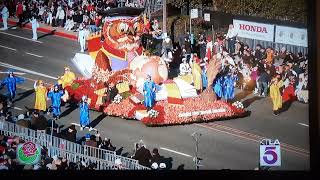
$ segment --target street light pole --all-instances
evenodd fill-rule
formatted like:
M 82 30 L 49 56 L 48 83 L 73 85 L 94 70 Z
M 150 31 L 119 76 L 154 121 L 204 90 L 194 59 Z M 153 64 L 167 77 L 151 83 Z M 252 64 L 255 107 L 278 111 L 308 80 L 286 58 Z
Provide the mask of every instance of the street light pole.
M 164 33 L 166 36 L 167 32 L 167 27 L 166 29 L 167 25 L 167 5 L 166 0 L 163 0 L 163 29 L 162 27 L 163 31 L 163 35 Z
M 202 134 L 200 133 L 195 132 L 191 134 L 191 135 L 195 141 L 196 145 L 196 150 L 194 159 L 193 159 L 195 163 L 195 166 L 196 170 L 199 170 L 200 165 L 201 167 L 200 162 L 201 159 L 198 157 L 198 149 L 199 139 Z

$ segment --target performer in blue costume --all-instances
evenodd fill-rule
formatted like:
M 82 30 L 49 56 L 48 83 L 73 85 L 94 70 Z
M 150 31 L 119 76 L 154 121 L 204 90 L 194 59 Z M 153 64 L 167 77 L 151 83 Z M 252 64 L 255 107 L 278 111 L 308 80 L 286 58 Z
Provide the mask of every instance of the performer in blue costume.
M 219 77 L 216 81 L 216 82 L 213 88 L 214 88 L 214 91 L 219 98 L 222 98 L 223 96 L 223 82 L 224 78 L 223 77 Z
M 16 77 L 12 71 L 10 71 L 7 78 L 4 79 L 1 84 L 1 88 L 4 85 L 6 85 L 8 93 L 7 92 L 7 97 L 9 101 L 9 106 L 11 106 L 16 95 L 16 84 L 19 84 L 24 82 L 24 79 L 19 77 Z
M 82 132 L 83 128 L 88 127 L 90 123 L 89 110 L 89 105 L 87 100 L 88 100 L 87 96 L 83 96 L 82 99 L 81 103 L 80 104 L 80 129 Z M 89 127 L 89 131 L 91 131 L 94 129 L 91 127 Z
M 155 103 L 156 93 L 156 84 L 151 80 L 151 76 L 149 74 L 147 77 L 147 81 L 145 82 L 143 87 L 144 97 L 144 105 L 147 109 L 148 111 L 151 110 Z
M 228 101 L 229 100 L 233 99 L 235 95 L 234 86 L 235 82 L 237 79 L 238 78 L 234 75 L 230 74 L 226 76 L 225 80 L 225 84 L 224 88 L 225 86 L 224 95 L 224 99 Z
M 51 90 L 48 94 L 48 98 L 50 98 L 52 103 L 52 108 L 51 106 L 52 110 L 53 116 L 55 119 L 59 119 L 59 118 L 61 114 L 61 109 L 60 111 L 61 103 L 61 99 L 64 94 L 63 91 L 59 90 L 59 85 L 57 84 L 55 84 L 53 89 L 51 89 Z

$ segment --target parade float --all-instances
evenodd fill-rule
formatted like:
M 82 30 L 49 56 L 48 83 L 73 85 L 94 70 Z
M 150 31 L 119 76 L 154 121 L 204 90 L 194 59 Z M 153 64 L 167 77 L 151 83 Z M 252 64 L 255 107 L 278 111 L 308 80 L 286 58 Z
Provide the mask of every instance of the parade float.
M 215 120 L 235 118 L 245 116 L 246 112 L 243 107 L 232 104 L 216 99 L 215 95 L 212 88 L 208 88 L 199 94 L 194 86 L 192 81 L 193 77 L 192 74 L 176 77 L 172 79 L 168 79 L 168 70 L 164 60 L 157 56 L 152 56 L 145 53 L 139 39 L 143 33 L 149 32 L 145 25 L 145 18 L 140 15 L 134 15 L 128 13 L 124 16 L 124 8 L 118 10 L 122 14 L 106 18 L 104 24 L 102 32 L 91 34 L 87 39 L 89 54 L 76 54 L 72 61 L 77 67 L 84 77 L 75 79 L 72 84 L 65 87 L 69 94 L 71 101 L 79 102 L 84 94 L 89 98 L 91 109 L 103 112 L 110 116 L 120 117 L 126 119 L 136 119 L 149 126 L 175 125 L 198 122 L 206 122 Z M 144 104 L 143 85 L 148 75 L 151 75 L 152 80 L 156 85 L 155 105 L 148 112 Z M 219 63 L 214 60 L 210 61 L 207 74 L 209 87 L 211 87 L 217 74 L 219 70 Z M 114 84 L 117 89 L 118 94 L 114 97 L 112 101 L 104 101 L 109 84 Z

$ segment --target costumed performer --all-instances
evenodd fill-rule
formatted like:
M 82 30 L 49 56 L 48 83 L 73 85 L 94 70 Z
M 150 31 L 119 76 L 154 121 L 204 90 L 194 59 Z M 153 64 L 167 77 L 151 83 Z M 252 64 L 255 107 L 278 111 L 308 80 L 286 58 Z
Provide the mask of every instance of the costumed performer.
M 9 102 L 8 106 L 11 106 L 16 95 L 16 84 L 19 84 L 24 82 L 26 80 L 22 79 L 24 78 L 16 77 L 12 71 L 9 71 L 8 76 L 8 77 L 3 80 L 1 84 L 1 86 L 6 85 L 7 89 L 8 93 L 7 91 L 7 96 L 9 100 Z
M 218 78 L 217 79 L 213 88 L 214 90 L 214 91 L 219 98 L 222 98 L 223 96 L 223 85 L 224 77 L 222 76 Z
M 64 69 L 65 71 L 63 76 L 59 77 L 58 78 L 58 84 L 63 86 L 61 87 L 64 88 L 69 85 L 71 85 L 74 80 L 76 79 L 76 75 L 71 71 L 69 67 L 65 67 Z
M 280 82 L 278 76 L 271 80 L 270 91 L 270 96 L 272 100 L 273 106 L 273 111 L 274 115 L 279 115 L 280 112 L 279 111 L 282 107 L 282 97 L 280 92 L 280 88 L 283 86 L 283 82 L 281 79 Z
M 92 129 L 94 128 L 90 127 L 89 126 L 90 122 L 89 109 L 89 105 L 87 96 L 84 96 L 83 95 L 82 100 L 80 104 L 80 130 L 82 131 L 85 127 L 89 127 L 89 130 L 90 131 L 94 130 Z
M 84 29 L 83 24 L 81 24 L 79 28 L 78 41 L 80 44 L 82 54 L 83 53 L 85 49 L 86 39 L 86 33 Z
M 39 23 L 38 23 L 36 18 L 35 17 L 34 15 L 30 20 L 29 20 L 32 26 L 32 31 L 33 35 L 32 40 L 37 40 L 38 39 L 37 34 L 37 28 L 39 28 Z
M 51 109 L 53 114 L 53 116 L 55 119 L 59 119 L 59 118 L 61 114 L 61 108 L 60 110 L 61 104 L 61 99 L 64 94 L 62 90 L 59 90 L 59 85 L 57 84 L 55 84 L 53 89 L 52 87 L 51 90 L 48 94 L 48 98 L 50 98 L 52 103 Z
M 187 64 L 187 59 L 185 58 L 183 58 L 179 68 L 180 72 L 179 76 L 180 74 L 180 76 L 184 76 L 192 73 L 191 67 L 190 66 L 188 62 Z
M 207 63 L 206 63 L 208 59 L 207 58 L 206 56 L 203 60 L 203 63 L 200 64 L 201 68 L 202 66 L 202 71 L 201 75 L 202 79 L 202 85 L 203 89 L 206 89 L 208 84 L 207 75 Z
M 224 99 L 227 101 L 233 99 L 235 95 L 235 91 L 234 90 L 235 86 L 235 82 L 237 79 L 236 75 L 235 75 L 232 73 L 231 73 L 227 75 L 224 82 Z
M 146 107 L 148 111 L 151 110 L 155 103 L 156 93 L 156 85 L 151 79 L 151 75 L 148 75 L 147 77 L 147 81 L 145 82 L 143 87 L 144 97 L 144 106 Z
M 34 86 L 35 91 L 35 95 L 36 99 L 35 100 L 35 104 L 34 109 L 41 111 L 46 111 L 47 109 L 47 89 L 44 85 L 44 82 L 41 80 L 37 81 L 35 81 Z
M 192 64 L 192 69 L 193 81 L 195 89 L 199 92 L 197 93 L 201 92 L 202 88 L 202 79 L 201 75 L 202 71 L 200 66 L 199 63 L 200 65 L 200 60 L 196 55 L 195 53 L 194 56 Z

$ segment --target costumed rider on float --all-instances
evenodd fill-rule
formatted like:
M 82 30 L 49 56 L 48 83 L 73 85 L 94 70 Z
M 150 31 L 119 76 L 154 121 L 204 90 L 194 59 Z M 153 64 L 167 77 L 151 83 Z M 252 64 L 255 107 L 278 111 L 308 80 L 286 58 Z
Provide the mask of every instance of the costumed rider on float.
M 165 34 L 165 37 L 162 43 L 162 53 L 161 53 L 163 58 L 166 63 L 166 64 L 169 69 L 169 63 L 172 62 L 173 57 L 172 52 L 173 54 L 173 45 L 171 40 L 170 37 Z
M 150 111 L 154 105 L 155 104 L 156 94 L 156 85 L 151 79 L 151 75 L 148 75 L 147 78 L 146 82 L 144 82 L 143 90 L 144 94 L 144 105 L 147 109 L 147 111 Z
M 180 74 L 180 76 L 184 76 L 192 73 L 192 70 L 189 63 L 187 63 L 187 59 L 185 58 L 183 58 L 179 68 L 180 72 L 179 76 Z
M 73 81 L 76 80 L 76 76 L 75 73 L 72 72 L 69 67 L 65 66 L 67 67 L 64 67 L 64 75 L 60 77 L 58 77 L 58 81 L 59 89 L 64 91 L 64 95 L 65 94 L 63 98 L 64 102 L 66 102 L 68 100 L 69 96 L 69 94 L 67 90 L 65 90 L 65 87 L 68 86 L 72 85 Z

